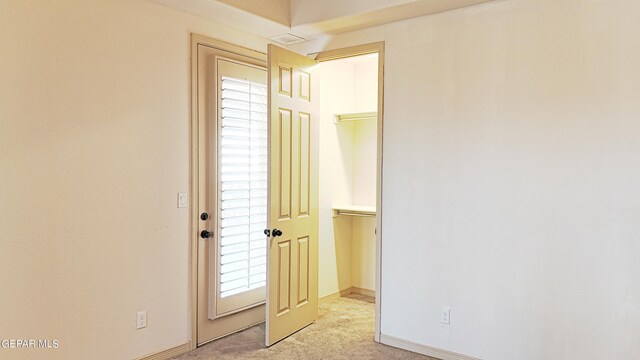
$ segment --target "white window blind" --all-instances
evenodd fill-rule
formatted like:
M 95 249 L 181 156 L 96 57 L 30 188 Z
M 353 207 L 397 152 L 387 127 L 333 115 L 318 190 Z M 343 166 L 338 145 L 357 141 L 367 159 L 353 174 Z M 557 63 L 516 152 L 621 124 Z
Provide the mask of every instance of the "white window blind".
M 267 239 L 263 232 L 267 225 L 267 91 L 266 85 L 229 77 L 222 77 L 221 128 L 219 145 L 220 213 L 219 283 L 220 296 L 224 298 L 264 286 L 266 282 L 266 255 Z

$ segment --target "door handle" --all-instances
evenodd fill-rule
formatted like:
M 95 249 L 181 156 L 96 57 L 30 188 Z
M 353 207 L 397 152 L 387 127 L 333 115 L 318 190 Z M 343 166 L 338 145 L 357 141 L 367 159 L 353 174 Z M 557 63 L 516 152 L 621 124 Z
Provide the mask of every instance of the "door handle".
M 277 237 L 282 235 L 282 231 L 274 228 L 272 232 L 270 229 L 266 229 L 265 228 L 264 233 L 267 237 L 271 237 L 273 234 L 273 237 Z
M 213 232 L 211 232 L 207 230 L 202 230 L 200 234 L 201 238 L 205 239 L 213 237 Z

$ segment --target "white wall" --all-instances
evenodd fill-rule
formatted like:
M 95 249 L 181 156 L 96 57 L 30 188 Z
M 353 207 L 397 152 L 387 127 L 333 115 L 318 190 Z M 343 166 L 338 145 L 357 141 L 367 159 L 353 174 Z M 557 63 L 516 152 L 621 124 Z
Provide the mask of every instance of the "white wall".
M 356 205 L 376 206 L 377 148 L 377 122 L 372 120 L 367 121 L 357 121 L 353 123 L 353 147 L 354 151 L 353 164 L 352 203 Z M 378 55 L 368 55 L 355 62 L 353 71 L 354 87 L 354 95 L 353 112 L 370 112 L 377 111 L 378 89 Z
M 354 64 L 354 75 L 355 82 L 354 89 L 355 93 L 354 98 L 354 111 L 359 112 L 366 112 L 377 111 L 378 89 L 378 54 L 370 54 L 349 59 L 346 61 L 352 61 Z
M 352 282 L 352 286 L 357 288 L 375 291 L 375 264 L 376 250 L 375 246 L 376 236 L 376 217 L 354 217 L 352 220 L 352 248 L 351 250 L 353 255 L 351 264 Z
M 320 139 L 319 190 L 319 296 L 323 297 L 351 287 L 351 252 L 352 222 L 350 217 L 332 217 L 332 208 L 339 204 L 350 204 L 352 195 L 351 188 L 353 180 L 352 166 L 353 162 L 353 135 L 352 128 L 348 126 L 335 126 L 335 114 L 352 112 L 354 98 L 353 65 L 343 62 L 335 61 L 321 64 L 319 68 L 320 82 L 320 96 L 321 100 L 319 134 Z
M 190 31 L 265 51 L 264 40 L 143 0 L 66 1 L 0 0 L 0 204 L 1 249 L 0 254 L 0 339 L 58 339 L 61 346 L 57 350 L 0 349 L 1 359 L 101 359 L 110 360 L 131 359 L 188 342 L 191 336 L 189 316 L 189 258 L 188 210 L 176 208 L 176 193 L 189 190 L 189 125 Z M 148 328 L 135 331 L 135 312 L 148 309 Z
M 353 139 L 354 157 L 353 166 L 352 203 L 356 205 L 376 206 L 377 165 L 377 122 L 372 120 L 354 122 Z M 352 221 L 352 254 L 352 286 L 363 289 L 375 291 L 375 242 L 376 218 L 355 217 Z M 354 64 L 354 79 L 355 87 L 354 112 L 366 112 L 377 111 L 378 95 L 378 55 L 369 55 L 362 58 Z
M 640 3 L 632 0 L 589 1 L 575 0 L 556 1 L 514 0 L 498 2 L 341 35 L 328 43 L 317 42 L 300 51 L 314 51 L 385 40 L 385 95 L 382 292 L 382 334 L 485 359 L 630 360 L 640 358 L 640 262 L 636 261 L 640 250 L 640 122 L 640 40 L 637 22 Z M 451 325 L 439 324 L 441 306 L 452 306 Z

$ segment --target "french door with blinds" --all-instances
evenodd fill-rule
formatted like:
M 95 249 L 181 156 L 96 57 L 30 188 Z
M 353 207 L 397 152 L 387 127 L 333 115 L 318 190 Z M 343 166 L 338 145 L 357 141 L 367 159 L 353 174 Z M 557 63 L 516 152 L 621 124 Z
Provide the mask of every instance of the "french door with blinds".
M 218 58 L 216 75 L 217 87 L 217 137 L 214 142 L 217 162 L 216 166 L 217 172 L 214 195 L 217 206 L 216 217 L 217 228 L 214 245 L 209 247 L 210 270 L 209 319 L 216 319 L 264 303 L 266 294 L 266 265 L 267 239 L 263 230 L 267 228 L 268 125 L 267 120 L 267 71 L 262 68 L 228 59 Z

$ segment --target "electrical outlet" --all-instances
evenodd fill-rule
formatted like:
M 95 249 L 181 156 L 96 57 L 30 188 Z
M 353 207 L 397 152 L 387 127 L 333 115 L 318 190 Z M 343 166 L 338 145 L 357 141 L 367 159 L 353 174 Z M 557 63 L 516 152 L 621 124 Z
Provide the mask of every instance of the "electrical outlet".
M 136 329 L 141 329 L 146 327 L 147 325 L 147 311 L 145 310 L 146 311 L 141 311 L 136 314 Z
M 183 192 L 179 192 L 178 195 L 178 208 L 186 208 L 187 206 L 187 194 Z
M 441 313 L 441 323 L 449 325 L 450 323 L 450 313 L 451 309 L 448 307 L 443 307 Z

